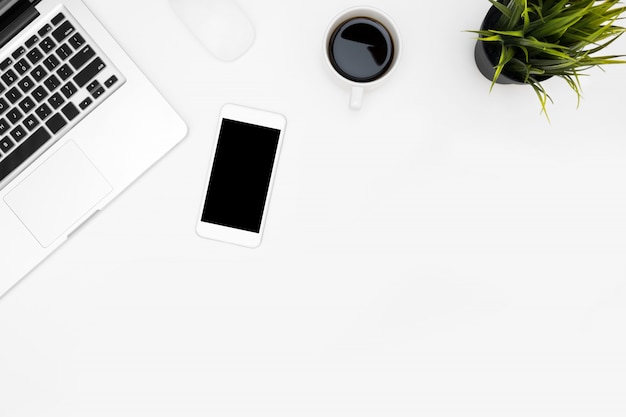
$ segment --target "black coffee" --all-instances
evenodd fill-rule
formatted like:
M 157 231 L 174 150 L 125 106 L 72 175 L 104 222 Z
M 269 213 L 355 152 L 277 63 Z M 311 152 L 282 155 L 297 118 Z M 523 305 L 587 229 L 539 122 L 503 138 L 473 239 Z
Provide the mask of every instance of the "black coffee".
M 393 61 L 394 47 L 391 36 L 386 28 L 380 23 L 372 19 L 363 17 L 359 17 L 350 19 L 339 25 L 332 35 L 329 44 L 329 58 L 336 71 L 344 77 L 354 82 L 371 82 L 383 76 L 389 69 Z

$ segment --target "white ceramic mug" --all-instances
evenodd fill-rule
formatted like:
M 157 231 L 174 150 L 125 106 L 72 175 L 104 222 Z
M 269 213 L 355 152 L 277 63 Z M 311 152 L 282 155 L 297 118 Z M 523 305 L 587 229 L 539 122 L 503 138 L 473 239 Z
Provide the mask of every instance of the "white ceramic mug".
M 360 6 L 351 8 L 344 11 L 334 18 L 326 30 L 324 40 L 324 53 L 326 62 L 331 72 L 338 78 L 341 83 L 346 84 L 351 87 L 350 108 L 357 110 L 362 107 L 363 97 L 365 90 L 377 86 L 390 77 L 397 66 L 402 51 L 400 34 L 396 25 L 387 14 L 375 8 L 366 6 Z M 370 19 L 381 24 L 386 29 L 390 36 L 393 44 L 393 55 L 391 63 L 387 70 L 375 80 L 367 82 L 360 82 L 351 80 L 345 77 L 336 70 L 331 61 L 330 50 L 330 43 L 335 30 L 349 20 L 360 17 Z

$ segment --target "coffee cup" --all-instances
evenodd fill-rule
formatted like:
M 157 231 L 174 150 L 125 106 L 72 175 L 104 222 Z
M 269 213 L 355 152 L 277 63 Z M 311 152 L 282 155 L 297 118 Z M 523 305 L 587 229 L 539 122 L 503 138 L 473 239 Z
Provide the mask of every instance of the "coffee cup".
M 395 23 L 384 12 L 372 7 L 355 7 L 344 11 L 332 20 L 325 33 L 324 44 L 325 59 L 332 73 L 338 78 L 341 83 L 348 85 L 351 89 L 350 108 L 357 110 L 362 107 L 363 97 L 365 90 L 377 86 L 389 77 L 395 69 L 399 61 L 401 50 L 401 41 L 400 34 Z

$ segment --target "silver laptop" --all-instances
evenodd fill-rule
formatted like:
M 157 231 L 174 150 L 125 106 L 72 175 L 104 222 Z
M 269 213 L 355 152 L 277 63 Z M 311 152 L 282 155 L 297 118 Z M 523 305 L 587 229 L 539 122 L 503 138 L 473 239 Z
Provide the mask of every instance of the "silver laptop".
M 69 236 L 127 187 L 146 170 L 184 138 L 187 127 L 81 0 L 0 0 L 0 296 L 67 240 Z

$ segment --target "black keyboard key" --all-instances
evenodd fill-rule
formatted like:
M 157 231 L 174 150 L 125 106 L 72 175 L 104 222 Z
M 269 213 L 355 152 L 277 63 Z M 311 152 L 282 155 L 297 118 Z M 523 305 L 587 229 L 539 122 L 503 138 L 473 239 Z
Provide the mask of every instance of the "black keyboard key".
M 57 70 L 57 75 L 64 81 L 74 74 L 74 72 L 69 65 L 66 64 L 62 66 Z
M 5 97 L 9 100 L 11 104 L 15 104 L 18 100 L 22 98 L 23 94 L 15 87 L 14 87 L 6 93 Z
M 26 135 L 26 131 L 21 126 L 17 126 L 16 128 L 11 131 L 11 135 L 14 141 L 16 142 L 20 142 Z
M 81 71 L 77 74 L 74 78 L 75 83 L 80 87 L 84 86 L 106 67 L 106 64 L 98 57 L 97 57 Z
M 98 80 L 94 80 L 94 81 L 87 85 L 86 90 L 90 93 L 97 89 L 101 87 L 101 86 Z
M 46 34 L 52 30 L 52 26 L 48 24 L 45 25 L 45 26 L 41 28 L 38 32 L 38 35 L 41 37 L 45 36 Z
M 0 77 L 4 82 L 7 86 L 11 86 L 16 80 L 17 82 L 18 77 L 17 74 L 12 70 L 10 68 L 7 72 Z
M 101 95 L 105 93 L 105 89 L 101 86 L 95 90 L 91 92 L 93 98 L 96 99 L 100 97 Z
M 0 140 L 0 150 L 1 150 L 6 153 L 11 149 L 13 148 L 14 144 L 9 138 L 2 138 L 4 139 Z
M 42 121 L 44 121 L 52 112 L 52 111 L 48 105 L 44 103 L 39 107 L 37 108 L 35 112 Z
M 22 119 L 23 117 L 22 113 L 16 108 L 14 108 L 8 112 L 6 116 L 9 121 L 14 125 Z
M 55 51 L 57 55 L 61 60 L 62 61 L 66 60 L 69 56 L 71 56 L 73 52 L 71 48 L 67 44 L 63 44 Z
M 51 71 L 57 67 L 60 63 L 60 62 L 56 56 L 52 55 L 50 55 L 44 60 L 44 64 L 49 71 Z
M 86 46 L 77 52 L 75 56 L 70 59 L 70 64 L 77 70 L 90 60 L 95 54 L 94 50 L 90 46 Z
M 32 95 L 38 103 L 40 103 L 49 95 L 45 88 L 42 86 L 38 86 L 34 91 L 33 89 Z
M 113 85 L 117 83 L 118 79 L 115 75 L 114 75 L 105 81 L 105 85 L 107 88 L 111 88 Z
M 60 86 L 61 84 L 60 80 L 54 75 L 49 76 L 44 82 L 44 84 L 48 89 L 52 93 L 56 88 Z
M 1 62 L 0 63 L 0 70 L 3 71 L 4 71 L 12 65 L 13 61 L 11 58 L 7 58 Z
M 55 94 L 51 96 L 48 100 L 48 102 L 52 108 L 56 110 L 58 108 L 62 105 L 65 101 L 59 93 L 55 93 Z
M 2 135 L 6 133 L 8 131 L 9 127 L 9 122 L 4 119 L 0 119 L 0 135 Z
M 100 97 L 105 91 L 101 84 L 96 80 L 89 84 L 87 87 L 88 92 L 91 93 L 93 98 L 96 99 Z
M 19 103 L 19 106 L 24 113 L 29 113 L 31 109 L 35 107 L 35 103 L 34 102 L 30 97 L 27 97 Z
M 6 88 L 0 81 L 0 94 L 4 92 L 6 89 Z
M 39 82 L 48 74 L 44 68 L 40 65 L 38 65 L 30 74 L 36 82 Z
M 34 130 L 40 123 L 34 115 L 31 115 L 27 116 L 23 123 L 26 128 L 30 131 Z
M 56 29 L 52 32 L 52 35 L 57 42 L 60 42 L 67 38 L 67 37 L 73 33 L 74 33 L 75 29 L 72 24 L 68 21 L 66 21 L 63 23 Z
M 35 84 L 31 78 L 27 76 L 22 79 L 17 84 L 24 93 L 28 93 L 33 87 L 34 89 Z
M 52 17 L 51 23 L 56 26 L 58 26 L 64 19 L 65 21 L 65 17 L 63 13 L 58 13 L 53 19 Z
M 21 47 L 12 53 L 12 55 L 13 59 L 17 59 L 21 56 L 26 52 L 26 49 L 23 47 Z
M 92 104 L 92 99 L 88 97 L 79 104 L 79 107 L 83 110 L 85 110 L 88 106 Z
M 21 59 L 14 65 L 14 69 L 21 75 L 28 71 L 30 68 L 30 66 L 26 60 L 27 59 Z
M 35 105 L 34 101 L 29 97 L 25 97 L 19 104 L 20 109 L 25 113 L 29 113 L 31 109 L 32 109 L 36 106 Z
M 56 43 L 48 36 L 40 42 L 39 46 L 45 53 L 49 53 L 56 45 Z
M 63 117 L 59 114 L 55 114 L 46 122 L 45 123 L 52 133 L 55 134 L 63 128 L 67 123 Z
M 61 91 L 66 98 L 69 98 L 75 94 L 78 90 L 74 84 L 70 81 L 61 88 Z
M 32 48 L 39 40 L 39 38 L 35 35 L 34 35 L 25 42 L 26 49 L 27 48 Z
M 79 113 L 79 111 L 73 103 L 69 102 L 66 106 L 63 107 L 62 112 L 69 121 L 73 120 Z
M 51 137 L 49 133 L 42 127 L 35 131 L 28 137 L 23 142 L 20 146 L 19 152 L 13 152 L 0 161 L 0 181 L 6 177 L 15 169 L 45 144 Z
M 4 114 L 9 108 L 9 105 L 5 99 L 0 97 L 0 115 Z
M 43 59 L 44 55 L 43 54 L 38 48 L 34 48 L 28 53 L 27 57 L 32 64 L 34 65 L 36 64 Z
M 85 43 L 85 39 L 81 36 L 81 34 L 76 32 L 68 41 L 73 48 L 77 50 L 78 49 Z

